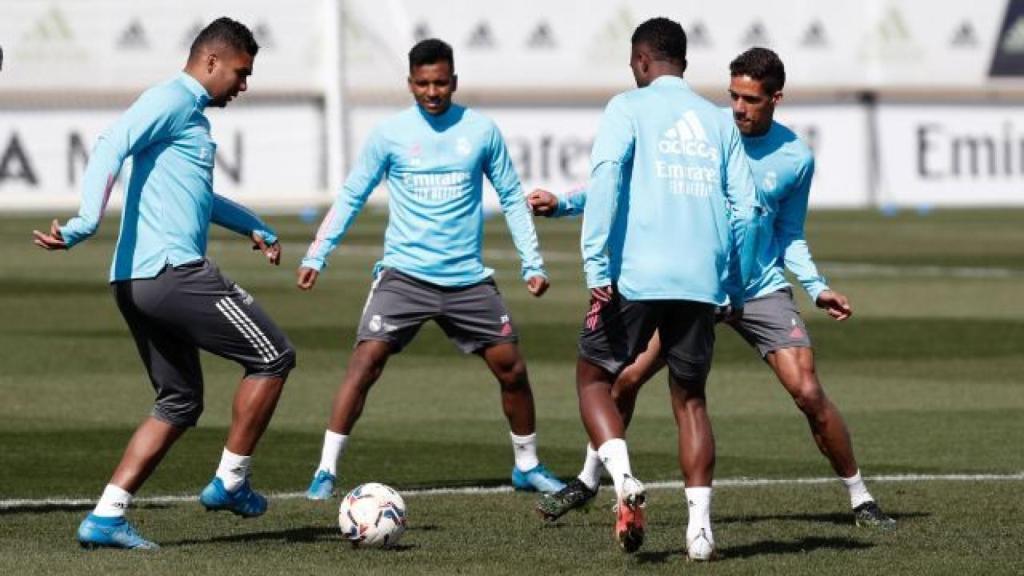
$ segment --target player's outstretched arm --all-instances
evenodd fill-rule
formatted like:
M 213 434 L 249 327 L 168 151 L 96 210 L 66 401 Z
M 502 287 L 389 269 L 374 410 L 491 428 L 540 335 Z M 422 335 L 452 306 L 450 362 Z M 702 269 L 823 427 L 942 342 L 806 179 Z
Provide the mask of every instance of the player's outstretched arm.
M 49 233 L 44 233 L 37 230 L 33 230 L 34 244 L 49 251 L 60 250 L 68 250 L 68 245 L 64 240 L 60 231 L 60 226 L 58 220 L 53 219 Z
M 216 224 L 248 237 L 253 242 L 253 250 L 258 250 L 267 258 L 268 262 L 274 265 L 279 265 L 281 250 L 280 244 L 274 231 L 253 212 L 240 204 L 214 193 L 211 214 L 211 221 Z
M 830 289 L 827 289 L 819 293 L 816 299 L 816 305 L 820 308 L 824 309 L 830 316 L 838 321 L 842 321 L 847 319 L 852 316 L 853 312 L 847 297 L 840 293 Z

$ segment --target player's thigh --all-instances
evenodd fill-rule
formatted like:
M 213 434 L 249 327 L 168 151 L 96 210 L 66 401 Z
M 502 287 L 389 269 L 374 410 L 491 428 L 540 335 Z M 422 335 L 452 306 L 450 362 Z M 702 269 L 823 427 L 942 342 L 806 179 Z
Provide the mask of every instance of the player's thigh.
M 606 370 L 612 374 L 617 374 L 636 359 L 647 347 L 658 326 L 658 319 L 661 312 L 659 303 L 648 301 L 630 301 L 616 292 L 609 302 L 600 302 L 592 298 L 590 308 L 585 316 L 579 339 L 578 350 L 580 357 Z
M 441 328 L 459 349 L 465 353 L 479 352 L 499 344 L 508 343 L 515 344 L 518 340 L 518 333 L 512 321 L 511 316 L 496 284 L 492 278 L 470 286 L 443 291 L 443 313 L 436 319 Z M 514 347 L 504 350 L 509 354 L 518 350 Z
M 771 352 L 788 348 L 810 348 L 812 344 L 806 325 L 796 305 L 791 289 L 786 288 L 745 302 L 742 318 L 731 326 L 764 358 Z
M 173 325 L 197 346 L 219 356 L 235 361 L 244 367 L 247 375 L 260 374 L 271 376 L 284 376 L 294 366 L 295 356 L 294 348 L 284 333 L 245 290 L 221 274 L 220 270 L 211 262 L 205 260 L 171 268 L 163 273 L 168 290 L 164 298 L 151 312 L 168 325 Z
M 661 341 L 662 353 L 672 375 L 675 380 L 702 386 L 710 370 L 715 343 L 714 320 L 715 306 L 706 303 L 687 301 L 672 301 L 665 303 L 658 330 Z
M 378 273 L 373 282 L 364 307 L 357 331 L 357 344 L 366 341 L 381 341 L 389 343 L 392 353 L 398 353 L 414 338 L 422 324 L 440 313 L 441 309 L 440 288 L 394 269 L 385 268 Z
M 203 379 L 198 348 L 182 331 L 146 314 L 142 309 L 163 291 L 151 280 L 118 282 L 112 285 L 117 304 L 128 326 L 155 393 L 154 415 L 176 427 L 187 427 L 195 425 L 203 408 Z

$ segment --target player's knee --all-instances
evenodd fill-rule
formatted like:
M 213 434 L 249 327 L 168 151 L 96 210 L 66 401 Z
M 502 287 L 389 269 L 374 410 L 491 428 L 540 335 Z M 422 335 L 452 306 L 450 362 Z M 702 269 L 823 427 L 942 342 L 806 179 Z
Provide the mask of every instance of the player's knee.
M 827 403 L 827 399 L 823 390 L 814 377 L 805 377 L 802 381 L 800 385 L 793 394 L 794 401 L 800 410 L 809 416 L 815 416 L 821 413 L 824 409 Z
M 520 358 L 514 361 L 501 363 L 493 366 L 493 372 L 499 383 L 504 391 L 519 391 L 529 387 L 525 364 Z
M 289 343 L 285 349 L 272 361 L 268 372 L 271 375 L 285 379 L 290 372 L 296 365 L 297 355 L 293 346 Z
M 201 397 L 179 398 L 172 399 L 158 399 L 153 410 L 153 416 L 177 428 L 190 428 L 196 426 L 204 410 L 204 403 Z

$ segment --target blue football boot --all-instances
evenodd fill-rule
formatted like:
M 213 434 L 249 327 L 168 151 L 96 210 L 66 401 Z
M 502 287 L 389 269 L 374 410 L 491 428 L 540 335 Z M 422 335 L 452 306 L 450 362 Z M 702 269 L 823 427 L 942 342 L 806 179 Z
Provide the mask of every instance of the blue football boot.
M 90 514 L 81 522 L 77 532 L 77 538 L 82 548 L 91 549 L 103 547 L 129 549 L 154 550 L 160 548 L 157 544 L 141 537 L 127 521 L 124 517 L 103 517 Z
M 311 482 L 306 494 L 306 498 L 310 500 L 328 500 L 333 496 L 336 482 L 336 476 L 324 470 L 318 470 Z
M 248 478 L 239 488 L 232 492 L 228 492 L 225 488 L 222 480 L 216 476 L 212 481 L 204 488 L 199 497 L 201 504 L 209 511 L 227 510 L 239 516 L 247 518 L 256 517 L 265 513 L 267 508 L 267 499 L 251 489 Z
M 536 467 L 524 472 L 515 467 L 513 468 L 512 479 L 514 489 L 518 491 L 535 491 L 543 493 L 553 493 L 562 490 L 566 485 L 540 463 Z

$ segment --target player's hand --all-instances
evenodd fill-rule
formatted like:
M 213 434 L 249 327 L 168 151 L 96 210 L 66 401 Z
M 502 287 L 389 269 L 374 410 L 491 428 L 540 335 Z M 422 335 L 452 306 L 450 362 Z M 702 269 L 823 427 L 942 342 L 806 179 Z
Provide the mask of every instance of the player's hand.
M 816 305 L 820 308 L 824 309 L 830 316 L 838 321 L 842 321 L 847 319 L 852 316 L 853 312 L 847 297 L 840 293 L 830 290 L 825 290 L 819 294 L 816 301 Z
M 723 319 L 724 322 L 731 325 L 737 325 L 741 320 L 743 316 L 744 310 L 743 306 L 735 307 L 730 305 L 726 307 L 727 309 L 726 313 Z
M 536 216 L 551 216 L 557 211 L 558 205 L 558 198 L 551 192 L 539 188 L 534 190 L 527 195 L 527 202 L 532 212 Z
M 614 289 L 610 284 L 605 286 L 597 287 L 590 289 L 591 297 L 598 302 L 607 303 L 611 301 L 614 295 Z
M 731 316 L 733 310 L 731 305 L 725 305 L 723 306 L 716 306 L 714 313 L 714 321 L 716 324 L 724 322 Z
M 305 267 L 300 267 L 297 272 L 297 287 L 302 290 L 307 291 L 311 290 L 314 286 L 318 278 L 319 272 L 313 268 Z
M 33 243 L 47 250 L 67 250 L 68 246 L 61 234 L 60 230 L 60 226 L 57 219 L 53 219 L 49 233 L 44 233 L 37 230 L 33 230 Z
M 549 279 L 542 275 L 536 275 L 531 277 L 527 281 L 527 290 L 535 297 L 540 297 L 546 292 L 550 285 Z
M 275 265 L 279 265 L 281 252 L 280 242 L 275 242 L 270 245 L 267 244 L 262 236 L 258 232 L 254 232 L 250 235 L 253 242 L 253 250 L 258 250 L 262 252 L 271 264 Z

